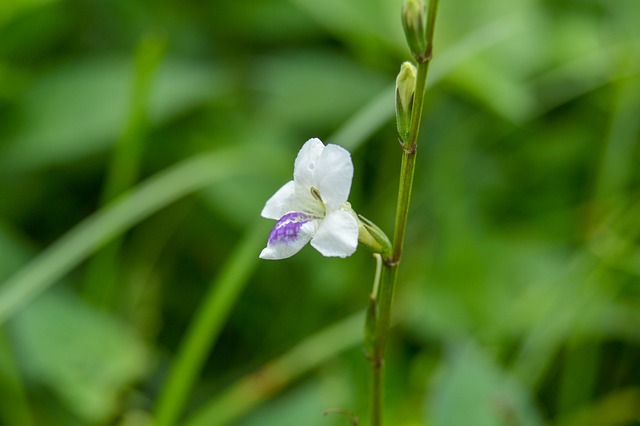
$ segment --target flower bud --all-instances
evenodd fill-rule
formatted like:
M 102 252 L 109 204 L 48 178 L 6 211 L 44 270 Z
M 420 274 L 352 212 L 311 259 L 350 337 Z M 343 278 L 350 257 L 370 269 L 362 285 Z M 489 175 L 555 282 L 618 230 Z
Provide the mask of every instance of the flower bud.
M 390 254 L 392 246 L 390 240 L 382 230 L 372 222 L 361 215 L 358 215 L 359 234 L 358 235 L 359 243 L 365 246 L 374 253 L 378 253 L 386 256 Z
M 404 30 L 406 39 L 412 54 L 415 58 L 422 56 L 425 52 L 427 44 L 426 39 L 426 6 L 423 0 L 404 0 L 402 8 L 402 23 Z
M 396 81 L 396 90 L 395 94 L 396 108 L 396 119 L 398 132 L 402 142 L 406 142 L 409 136 L 411 125 L 411 117 L 417 76 L 417 72 L 415 66 L 409 62 L 404 62 L 398 75 Z

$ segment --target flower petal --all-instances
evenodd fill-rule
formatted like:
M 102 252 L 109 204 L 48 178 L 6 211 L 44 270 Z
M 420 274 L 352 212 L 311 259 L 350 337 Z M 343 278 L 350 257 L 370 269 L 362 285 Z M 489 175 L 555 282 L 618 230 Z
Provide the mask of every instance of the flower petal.
M 303 248 L 312 238 L 318 227 L 318 218 L 299 212 L 293 212 L 285 215 L 277 222 L 270 234 L 267 246 L 260 254 L 260 258 L 276 260 L 291 257 Z
M 357 248 L 358 238 L 358 224 L 356 219 L 350 212 L 342 210 L 338 210 L 329 213 L 320 224 L 310 244 L 323 255 L 329 257 L 347 257 L 353 254 Z
M 266 203 L 261 213 L 261 216 L 267 218 L 277 220 L 281 218 L 287 213 L 295 209 L 293 207 L 295 203 L 294 198 L 295 186 L 294 181 L 289 181 L 276 192 Z
M 335 210 L 342 204 L 347 201 L 349 195 L 354 172 L 353 164 L 350 153 L 345 149 L 337 145 L 329 144 L 323 150 L 315 168 L 314 178 L 315 184 L 321 195 L 324 202 L 330 210 Z
M 298 186 L 308 192 L 310 187 L 314 185 L 314 173 L 317 167 L 317 163 L 325 147 L 323 143 L 318 138 L 312 138 L 307 141 L 300 150 L 294 164 L 294 180 Z

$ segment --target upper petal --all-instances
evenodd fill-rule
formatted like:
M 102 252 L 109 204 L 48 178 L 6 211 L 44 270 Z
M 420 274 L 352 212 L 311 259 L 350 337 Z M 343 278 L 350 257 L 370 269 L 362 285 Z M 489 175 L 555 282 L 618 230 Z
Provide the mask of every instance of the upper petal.
M 299 185 L 303 187 L 308 191 L 310 187 L 314 185 L 314 173 L 317 167 L 318 161 L 325 148 L 324 144 L 317 138 L 312 138 L 305 143 L 300 150 L 294 164 L 294 181 Z
M 276 224 L 270 234 L 267 246 L 260 254 L 260 258 L 276 260 L 291 257 L 303 248 L 313 236 L 318 226 L 318 218 L 299 212 L 291 212 L 282 217 Z
M 296 202 L 294 197 L 295 189 L 294 181 L 289 181 L 276 192 L 266 203 L 261 213 L 263 217 L 277 220 L 283 217 L 287 213 L 291 211 L 296 210 L 295 207 Z
M 358 239 L 358 223 L 352 213 L 342 210 L 338 210 L 329 213 L 320 224 L 311 242 L 312 246 L 325 256 L 330 257 L 347 257 L 354 253 L 357 247 Z
M 314 182 L 321 195 L 324 202 L 330 210 L 335 210 L 342 204 L 347 201 L 349 195 L 354 172 L 353 164 L 350 153 L 345 149 L 336 145 L 328 144 L 322 152 L 315 167 Z

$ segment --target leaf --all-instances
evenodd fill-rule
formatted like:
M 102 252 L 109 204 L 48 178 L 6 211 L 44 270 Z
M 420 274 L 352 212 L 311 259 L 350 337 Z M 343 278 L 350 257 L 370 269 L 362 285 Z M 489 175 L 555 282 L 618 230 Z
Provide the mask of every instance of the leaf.
M 0 166 L 5 172 L 26 171 L 75 160 L 104 150 L 123 132 L 129 112 L 130 93 L 133 76 L 132 62 L 127 58 L 113 57 L 109 58 L 93 58 L 74 62 L 45 75 L 28 90 L 19 106 L 18 129 L 0 148 Z M 226 77 L 209 66 L 169 58 L 159 66 L 150 96 L 149 110 L 153 125 L 158 124 L 212 98 L 224 90 Z
M 142 376 L 146 369 L 147 355 L 143 344 L 132 332 L 116 319 L 101 312 L 93 310 L 68 293 L 52 292 L 40 298 L 17 316 L 10 324 L 22 366 L 33 379 L 48 386 L 84 421 L 92 423 L 106 421 L 118 407 L 118 398 L 124 389 Z
M 527 391 L 516 381 L 503 370 L 479 348 L 472 343 L 454 345 L 431 389 L 431 395 L 427 402 L 428 410 L 428 424 L 436 426 L 464 425 L 485 426 L 505 426 L 509 425 L 536 426 L 544 424 L 535 408 Z

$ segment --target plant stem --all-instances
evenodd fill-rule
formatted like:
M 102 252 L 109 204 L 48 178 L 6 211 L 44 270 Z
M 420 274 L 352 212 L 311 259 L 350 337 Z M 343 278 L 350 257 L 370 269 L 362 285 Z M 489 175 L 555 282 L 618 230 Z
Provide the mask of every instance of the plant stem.
M 418 63 L 418 72 L 411 125 L 411 130 L 407 145 L 403 145 L 403 154 L 402 158 L 392 253 L 390 257 L 385 257 L 377 301 L 378 310 L 377 315 L 377 323 L 375 328 L 373 353 L 371 358 L 372 372 L 372 426 L 382 426 L 383 387 L 384 377 L 384 356 L 392 315 L 392 309 L 398 268 L 401 258 L 406 227 L 414 173 L 417 148 L 417 141 L 420 125 L 424 95 L 424 91 L 428 69 L 429 61 Z
M 386 262 L 384 264 L 377 301 L 378 307 L 377 318 L 373 340 L 373 350 L 370 359 L 371 364 L 372 380 L 371 422 L 372 426 L 382 426 L 384 375 L 384 355 L 391 317 L 391 309 L 393 300 L 398 264 L 390 264 Z
M 416 85 L 412 109 L 410 133 L 406 141 L 402 141 L 403 153 L 401 167 L 394 233 L 391 257 L 387 256 L 384 260 L 379 292 L 377 298 L 377 307 L 376 324 L 374 328 L 373 349 L 370 360 L 372 371 L 372 403 L 371 422 L 372 426 L 382 426 L 383 420 L 384 356 L 392 315 L 392 308 L 398 270 L 402 254 L 415 168 L 418 138 L 422 116 L 426 83 L 432 52 L 434 28 L 438 4 L 438 0 L 430 0 L 427 22 L 427 45 L 424 55 L 417 57 L 417 70 Z
M 392 258 L 384 263 L 391 264 L 395 264 L 399 263 L 401 258 L 406 227 L 414 174 L 417 149 L 417 142 L 420 126 L 422 116 L 424 93 L 429 64 L 429 61 L 418 63 L 418 70 L 414 103 L 412 114 L 410 134 L 405 146 L 403 144 L 403 153 L 400 173 L 400 177 L 394 234 L 392 245 L 393 247 Z

